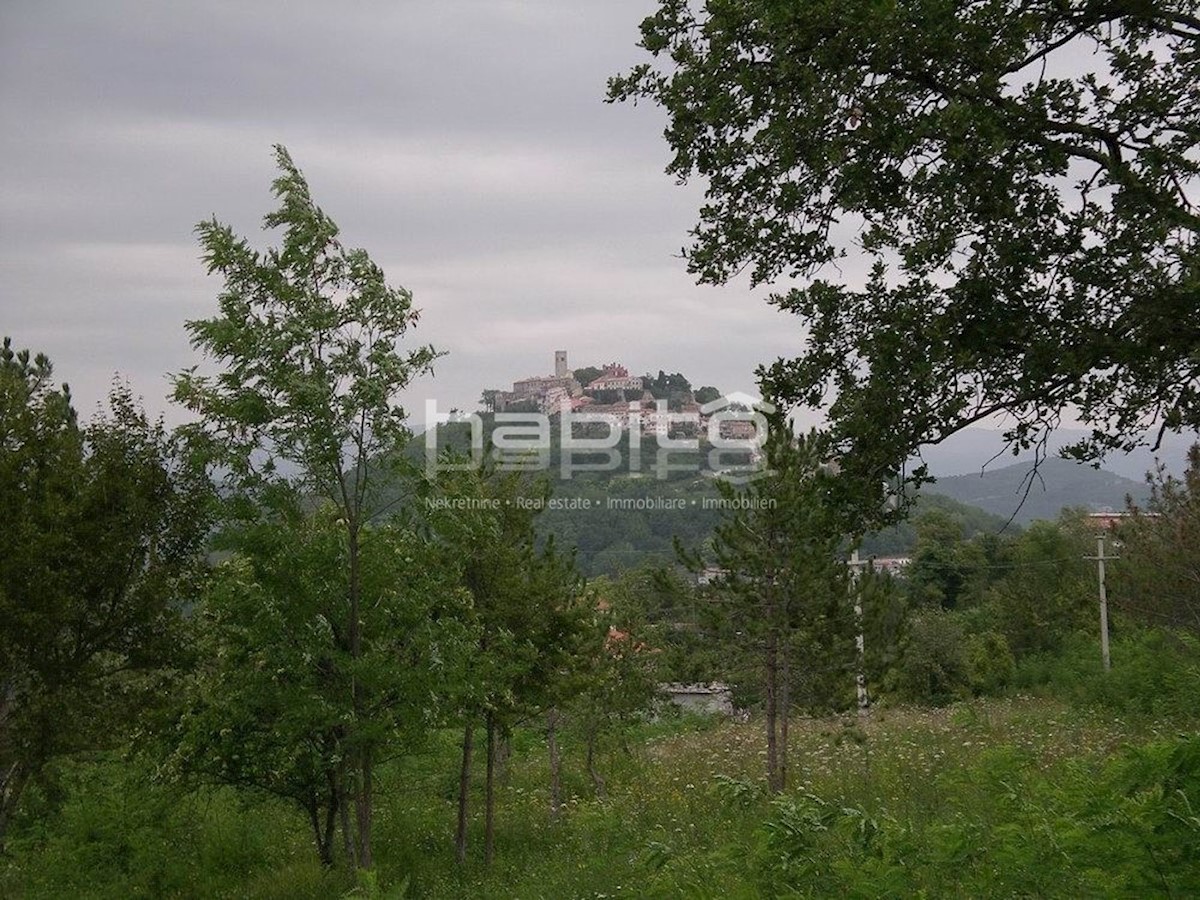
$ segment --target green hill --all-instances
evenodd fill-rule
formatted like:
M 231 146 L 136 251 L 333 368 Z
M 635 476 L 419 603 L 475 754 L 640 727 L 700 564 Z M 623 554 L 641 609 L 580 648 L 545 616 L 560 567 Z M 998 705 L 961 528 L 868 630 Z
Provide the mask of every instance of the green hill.
M 642 436 L 641 464 L 631 467 L 627 433 L 618 446 L 621 463 L 615 470 L 575 472 L 571 477 L 562 478 L 562 455 L 557 433 L 552 431 L 551 447 L 539 470 L 553 483 L 554 497 L 538 521 L 543 536 L 553 536 L 559 547 L 576 548 L 578 569 L 586 575 L 612 574 L 647 563 L 673 564 L 677 559 L 673 544 L 676 537 L 688 548 L 699 547 L 710 537 L 722 514 L 716 501 L 720 497 L 706 459 L 708 447 L 689 453 L 672 451 L 668 459 L 652 436 Z M 997 533 L 1004 527 L 1007 519 L 928 490 L 917 501 L 913 516 L 928 508 L 946 511 L 961 523 L 966 538 L 981 532 Z M 907 555 L 915 546 L 915 527 L 908 521 L 865 538 L 863 554 L 880 556 Z M 437 446 L 467 453 L 470 445 L 469 426 L 462 422 L 438 427 Z M 409 449 L 414 458 L 424 458 L 424 436 L 419 436 Z M 662 479 L 655 473 L 658 462 L 672 465 Z M 490 434 L 492 418 L 485 415 L 485 431 Z
M 939 478 L 931 490 L 1016 523 L 1026 524 L 1036 519 L 1055 519 L 1065 507 L 1083 507 L 1091 510 L 1122 509 L 1129 495 L 1139 502 L 1148 495 L 1147 485 L 1107 471 L 1053 457 L 1040 463 L 1034 473 L 1032 463 L 1027 462 L 986 470 L 982 473 Z
M 551 445 L 538 470 L 552 481 L 555 500 L 541 516 L 540 527 L 545 536 L 553 535 L 559 546 L 577 548 L 577 562 L 584 575 L 610 574 L 648 562 L 673 563 L 675 536 L 691 548 L 705 543 L 722 515 L 714 502 L 718 496 L 705 445 L 688 452 L 661 450 L 653 436 L 642 435 L 639 463 L 632 465 L 628 433 L 617 446 L 619 464 L 612 470 L 563 472 L 561 443 L 556 429 L 551 430 Z M 1055 519 L 1065 507 L 1082 507 L 1095 510 L 1124 508 L 1127 495 L 1141 501 L 1146 495 L 1146 485 L 1106 471 L 1055 458 L 1041 462 L 1036 473 L 1028 462 L 987 470 L 980 474 L 943 477 L 920 494 L 909 521 L 865 538 L 862 550 L 867 555 L 907 555 L 916 543 L 912 521 L 925 509 L 941 509 L 960 521 L 966 538 L 980 532 L 995 533 L 1041 519 Z M 438 427 L 437 446 L 467 453 L 471 442 L 467 423 L 455 423 Z M 413 457 L 424 459 L 425 445 L 423 434 L 409 448 Z M 575 457 L 574 463 L 603 463 L 601 456 Z M 495 422 L 485 415 L 485 433 L 490 434 Z M 659 478 L 658 464 L 670 465 Z

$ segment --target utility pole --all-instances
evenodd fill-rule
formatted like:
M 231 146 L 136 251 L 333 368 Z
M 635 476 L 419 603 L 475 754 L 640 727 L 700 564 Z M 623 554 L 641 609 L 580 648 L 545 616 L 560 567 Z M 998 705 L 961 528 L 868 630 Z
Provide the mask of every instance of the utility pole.
M 1120 557 L 1105 555 L 1105 535 L 1101 532 L 1097 537 L 1097 555 L 1083 558 L 1097 561 L 1098 570 L 1099 604 L 1101 640 L 1101 647 L 1103 667 L 1106 672 L 1111 669 L 1105 571 L 1105 560 L 1114 560 Z
M 858 706 L 858 714 L 860 718 L 869 715 L 869 699 L 866 686 L 865 669 L 865 647 L 861 591 L 859 583 L 863 566 L 869 565 L 869 561 L 860 560 L 857 548 L 852 553 L 849 563 L 854 601 L 854 609 L 856 625 L 856 687 Z

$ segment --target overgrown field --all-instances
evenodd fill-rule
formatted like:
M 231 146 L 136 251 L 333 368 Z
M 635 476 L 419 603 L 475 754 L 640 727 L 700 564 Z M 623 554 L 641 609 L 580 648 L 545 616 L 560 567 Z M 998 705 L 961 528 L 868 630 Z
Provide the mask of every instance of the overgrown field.
M 762 788 L 764 749 L 760 724 L 678 719 L 645 726 L 602 760 L 608 795 L 598 799 L 584 767 L 581 748 L 565 737 L 564 810 L 558 822 L 550 819 L 546 743 L 535 730 L 517 731 L 497 803 L 497 859 L 489 869 L 481 863 L 482 803 L 477 804 L 470 862 L 460 869 L 453 859 L 456 735 L 441 732 L 422 753 L 387 767 L 377 810 L 378 859 L 375 881 L 353 887 L 341 870 L 325 871 L 317 863 L 304 821 L 289 807 L 220 789 L 182 795 L 159 785 L 137 761 L 105 758 L 59 766 L 56 791 L 39 793 L 12 834 L 9 857 L 0 864 L 0 895 L 18 897 L 329 897 L 344 894 L 428 897 L 613 897 L 902 896 L 1183 897 L 1200 895 L 1200 734 L 1178 732 L 1171 721 L 1129 721 L 1036 698 L 973 701 L 938 710 L 880 709 L 863 726 L 851 718 L 793 720 L 788 791 L 770 800 Z

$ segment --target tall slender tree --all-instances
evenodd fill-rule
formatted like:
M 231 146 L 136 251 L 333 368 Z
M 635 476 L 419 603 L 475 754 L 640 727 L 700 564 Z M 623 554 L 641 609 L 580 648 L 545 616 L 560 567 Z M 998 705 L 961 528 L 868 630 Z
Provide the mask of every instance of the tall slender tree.
M 344 247 L 335 224 L 315 203 L 303 175 L 281 145 L 274 152 L 280 172 L 272 187 L 280 207 L 265 217 L 265 228 L 282 230 L 280 245 L 260 252 L 214 218 L 196 226 L 208 271 L 224 278 L 217 317 L 187 323 L 193 345 L 226 367 L 217 375 L 205 375 L 193 367 L 175 378 L 175 398 L 201 419 L 194 433 L 226 473 L 236 497 L 267 508 L 288 498 L 319 497 L 335 506 L 345 542 L 346 613 L 337 633 L 352 664 L 363 656 L 372 637 L 363 633 L 361 551 L 364 528 L 394 500 L 394 484 L 379 476 L 384 465 L 404 465 L 400 450 L 410 436 L 405 412 L 396 394 L 429 369 L 439 353 L 429 346 L 411 346 L 410 333 L 419 316 L 408 290 L 391 286 L 365 250 Z M 373 860 L 371 841 L 375 741 L 354 741 L 351 790 L 355 815 L 354 851 L 358 865 L 369 869 Z M 364 717 L 373 700 L 353 673 L 348 682 L 356 717 Z
M 477 638 L 469 679 L 471 686 L 464 701 L 456 847 L 457 860 L 464 862 L 467 854 L 470 794 L 476 732 L 482 724 L 485 738 L 485 799 L 484 858 L 489 864 L 494 858 L 496 761 L 499 742 L 513 725 L 544 714 L 565 699 L 560 685 L 571 677 L 585 634 L 587 611 L 582 604 L 582 584 L 571 557 L 558 551 L 551 540 L 539 547 L 533 524 L 549 497 L 547 483 L 523 478 L 519 472 L 497 473 L 490 459 L 481 469 L 448 473 L 442 484 L 445 505 L 430 518 L 434 532 L 460 551 L 464 584 L 473 600 L 469 623 Z
M 767 750 L 767 779 L 771 792 L 785 789 L 788 775 L 788 725 L 796 648 L 802 644 L 809 652 L 802 664 L 823 673 L 831 664 L 849 669 L 852 662 L 847 636 L 845 568 L 836 558 L 844 536 L 836 504 L 836 482 L 823 467 L 822 442 L 815 434 L 797 438 L 782 413 L 770 416 L 768 437 L 764 449 L 764 472 L 741 487 L 723 481 L 719 485 L 727 513 L 713 536 L 711 557 L 683 554 L 692 567 L 714 566 L 720 573 L 712 586 L 731 629 L 741 634 L 758 660 L 764 704 Z

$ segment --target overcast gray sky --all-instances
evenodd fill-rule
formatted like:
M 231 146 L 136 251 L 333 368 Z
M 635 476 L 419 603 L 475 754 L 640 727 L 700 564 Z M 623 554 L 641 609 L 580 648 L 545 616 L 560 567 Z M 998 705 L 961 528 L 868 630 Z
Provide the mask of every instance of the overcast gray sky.
M 0 5 L 0 332 L 52 357 L 58 379 L 70 381 L 82 414 L 90 413 L 116 373 L 128 380 L 150 409 L 178 422 L 167 401 L 168 374 L 198 361 L 186 340 L 184 321 L 214 314 L 219 282 L 203 273 L 192 228 L 211 214 L 262 241 L 261 216 L 271 209 L 272 143 L 287 145 L 324 209 L 339 223 L 348 244 L 366 247 L 394 283 L 411 288 L 423 313 L 417 336 L 450 354 L 405 400 L 415 415 L 431 395 L 443 406 L 474 407 L 481 388 L 552 370 L 552 351 L 565 347 L 574 366 L 619 359 L 633 371 L 675 370 L 728 391 L 751 389 L 756 364 L 796 352 L 801 336 L 795 319 L 772 309 L 744 286 L 697 288 L 678 257 L 700 197 L 699 186 L 679 187 L 662 171 L 669 158 L 657 108 L 603 104 L 606 78 L 639 60 L 638 27 L 654 0 L 392 0 L 378 3 L 234 2 L 174 3 L 4 0 Z

